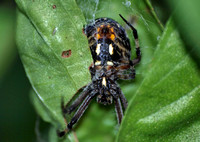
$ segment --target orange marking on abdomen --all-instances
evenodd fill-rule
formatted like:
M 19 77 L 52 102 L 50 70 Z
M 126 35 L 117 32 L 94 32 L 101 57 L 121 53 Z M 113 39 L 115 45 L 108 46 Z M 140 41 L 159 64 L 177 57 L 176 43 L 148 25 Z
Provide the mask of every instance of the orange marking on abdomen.
M 101 38 L 100 34 L 97 34 L 96 37 L 98 39 L 100 39 Z
M 113 33 L 114 33 L 114 31 L 113 27 L 109 29 L 111 30 L 110 31 Z
M 115 39 L 115 35 L 113 34 L 111 34 L 110 37 L 111 40 L 114 40 Z
M 105 37 L 110 39 L 113 40 L 114 40 L 116 36 L 115 36 L 114 32 L 114 28 L 109 25 L 105 26 L 106 25 L 99 25 L 101 26 L 97 28 L 97 32 L 96 37 L 98 39 Z M 104 28 L 107 28 L 108 30 L 106 33 L 104 32 L 103 31 Z

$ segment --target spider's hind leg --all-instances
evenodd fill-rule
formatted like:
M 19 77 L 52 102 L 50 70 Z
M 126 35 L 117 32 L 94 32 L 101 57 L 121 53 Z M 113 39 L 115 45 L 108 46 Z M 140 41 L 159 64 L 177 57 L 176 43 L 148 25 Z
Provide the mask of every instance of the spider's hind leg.
M 136 56 L 138 56 L 129 63 L 133 66 L 139 63 L 141 59 L 141 53 L 139 45 L 138 37 L 137 30 L 126 20 L 123 16 L 119 14 L 119 15 L 128 26 L 132 29 L 134 38 L 135 38 L 136 53 Z

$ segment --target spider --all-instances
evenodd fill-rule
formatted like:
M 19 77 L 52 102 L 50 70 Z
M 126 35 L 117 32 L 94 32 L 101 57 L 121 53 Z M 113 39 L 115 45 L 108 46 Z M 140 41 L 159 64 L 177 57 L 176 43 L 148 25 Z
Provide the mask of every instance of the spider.
M 91 23 L 84 28 L 83 29 L 83 33 L 87 36 L 89 45 L 93 59 L 93 63 L 89 68 L 90 73 L 92 82 L 88 84 L 78 98 L 73 102 L 71 106 L 67 107 L 62 102 L 62 108 L 63 114 L 69 114 L 74 111 L 78 108 L 71 120 L 68 124 L 65 130 L 58 132 L 58 136 L 62 136 L 70 130 L 71 130 L 74 124 L 76 124 L 86 110 L 92 99 L 96 97 L 98 103 L 106 105 L 112 104 L 113 100 L 114 101 L 117 118 L 120 125 L 123 117 L 123 109 L 126 110 L 128 103 L 125 97 L 116 81 L 119 79 L 127 80 L 135 78 L 135 71 L 134 66 L 140 62 L 141 58 L 141 54 L 139 46 L 137 30 L 123 17 L 119 14 L 123 21 L 132 29 L 133 35 L 135 39 L 136 53 L 136 58 L 132 60 L 130 59 L 131 53 L 130 41 L 123 27 L 118 23 L 114 20 L 109 18 L 100 18 L 95 20 L 95 22 Z

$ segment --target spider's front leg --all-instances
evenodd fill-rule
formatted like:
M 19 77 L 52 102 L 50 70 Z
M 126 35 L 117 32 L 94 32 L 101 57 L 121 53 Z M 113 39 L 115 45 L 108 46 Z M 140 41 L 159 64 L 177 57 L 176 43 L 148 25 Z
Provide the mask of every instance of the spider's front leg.
M 89 93 L 91 90 L 91 84 L 90 84 L 86 86 L 83 91 L 79 96 L 80 97 L 76 98 L 76 100 L 72 103 L 73 104 L 68 107 L 66 104 L 64 107 L 64 102 L 62 101 L 61 105 L 63 114 L 65 115 L 66 113 L 69 114 L 75 110 L 85 98 L 88 93 L 89 95 Z
M 91 92 L 92 93 L 87 96 L 86 97 L 76 112 L 67 126 L 67 129 L 70 130 L 71 130 L 74 124 L 78 121 L 85 111 L 90 103 L 92 99 L 93 99 L 97 92 L 95 90 Z
M 125 111 L 128 105 L 128 103 L 124 95 L 123 94 L 119 94 L 119 97 L 114 98 L 115 107 L 117 118 L 119 124 L 121 124 L 121 122 L 123 118 L 123 111 L 122 106 L 123 104 L 124 110 Z
M 123 112 L 120 100 L 120 98 L 114 98 L 115 108 L 117 116 L 118 124 L 122 124 L 121 123 L 123 116 Z
M 69 131 L 70 131 L 75 123 L 77 123 L 77 122 L 81 117 L 87 108 L 91 101 L 97 93 L 97 90 L 93 90 L 92 92 L 89 88 L 90 91 L 84 89 L 85 91 L 83 92 L 85 97 L 83 101 L 83 103 L 82 101 L 83 97 L 80 97 L 75 100 L 75 103 L 71 104 L 73 105 L 69 107 L 70 112 L 73 108 L 73 111 L 80 103 L 81 101 L 82 103 L 76 112 L 75 113 L 71 120 L 67 125 L 66 129 L 63 131 L 59 131 L 57 132 L 58 136 L 62 137 L 64 135 Z
M 122 105 L 124 109 L 124 111 L 125 111 L 128 105 L 128 102 L 125 97 L 121 90 L 117 84 L 113 84 L 111 85 L 112 87 L 110 88 L 110 92 L 114 99 L 116 113 L 118 122 L 120 124 L 122 120 L 123 116 L 123 112 Z

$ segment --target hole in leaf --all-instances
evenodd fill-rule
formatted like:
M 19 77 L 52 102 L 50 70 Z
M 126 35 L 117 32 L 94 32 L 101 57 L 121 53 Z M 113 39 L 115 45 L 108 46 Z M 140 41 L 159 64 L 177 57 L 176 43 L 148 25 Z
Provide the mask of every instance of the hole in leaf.
M 70 50 L 64 51 L 62 52 L 62 56 L 63 58 L 67 58 L 71 56 L 71 48 Z

